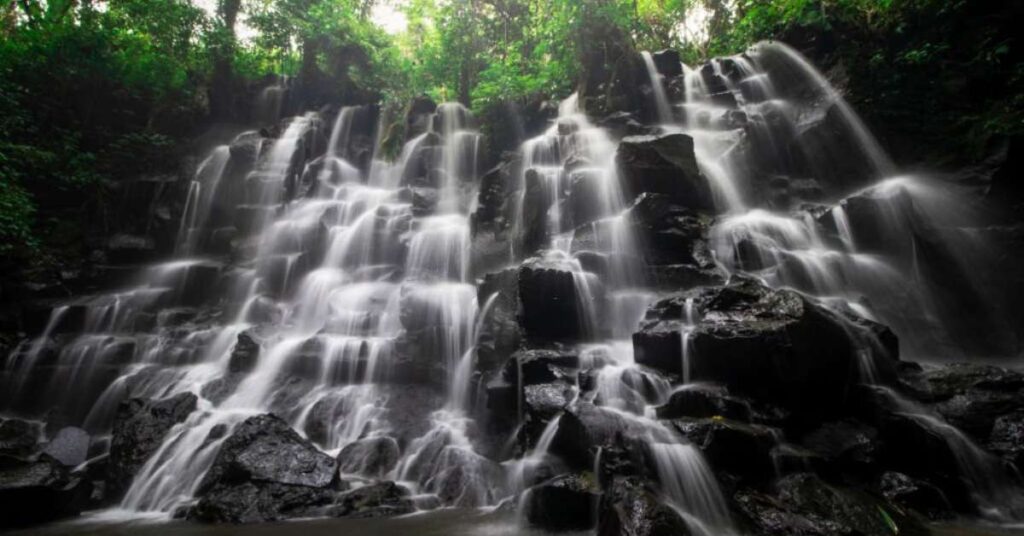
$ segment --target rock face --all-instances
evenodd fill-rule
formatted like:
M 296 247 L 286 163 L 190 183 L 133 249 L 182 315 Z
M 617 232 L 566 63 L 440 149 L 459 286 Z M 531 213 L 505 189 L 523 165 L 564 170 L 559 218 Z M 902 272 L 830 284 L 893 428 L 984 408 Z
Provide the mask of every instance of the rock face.
M 588 329 L 585 309 L 595 310 L 599 306 L 600 290 L 595 278 L 585 272 L 578 271 L 567 261 L 532 259 L 523 263 L 520 269 L 518 290 L 522 307 L 520 321 L 528 336 L 541 339 L 570 340 L 579 339 Z
M 629 198 L 633 198 L 644 192 L 666 194 L 674 201 L 688 208 L 709 212 L 714 212 L 714 202 L 711 190 L 706 178 L 699 171 L 693 149 L 693 138 L 679 133 L 654 136 L 632 136 L 624 138 L 619 146 L 616 158 L 625 195 Z
M 633 335 L 635 359 L 639 363 L 674 374 L 683 374 L 683 331 L 689 331 L 687 352 L 688 372 L 693 380 L 720 382 L 738 393 L 804 413 L 825 413 L 841 410 L 853 386 L 868 380 L 866 369 L 872 369 L 878 382 L 894 376 L 894 360 L 898 353 L 893 335 L 884 328 L 862 320 L 851 321 L 790 290 L 772 290 L 750 279 L 736 279 L 726 286 L 705 288 L 659 301 L 649 309 L 639 332 Z M 686 325 L 687 300 L 696 317 L 692 326 Z M 871 367 L 865 366 L 864 357 L 870 360 Z
M 336 493 L 337 463 L 333 458 L 317 450 L 309 441 L 302 438 L 283 421 L 273 415 L 265 414 L 244 420 L 223 443 L 213 463 L 198 487 L 197 496 L 201 499 L 189 512 L 188 517 L 202 521 L 242 523 L 281 520 L 310 513 L 331 503 Z
M 592 474 L 582 475 L 563 475 L 533 487 L 529 492 L 527 508 L 527 519 L 531 525 L 547 530 L 557 531 L 580 530 L 592 529 L 597 518 L 597 511 L 600 493 Z
M 397 441 L 390 437 L 376 437 L 358 440 L 345 446 L 338 455 L 337 459 L 340 471 L 344 473 L 357 474 L 374 477 L 380 477 L 391 471 L 398 463 L 400 451 Z
M 124 402 L 119 406 L 113 427 L 110 449 L 108 493 L 115 497 L 127 490 L 133 477 L 160 445 L 166 434 L 174 425 L 183 421 L 196 408 L 197 397 L 190 393 L 184 393 L 174 397 L 157 401 L 138 399 L 132 399 Z
M 597 536 L 688 536 L 692 534 L 689 527 L 676 511 L 660 502 L 652 491 L 636 478 L 617 478 L 606 487 L 601 497 L 597 532 Z
M 47 454 L 41 454 L 29 459 L 21 459 L 0 455 L 0 529 L 51 521 L 78 515 L 86 506 L 89 499 L 91 487 L 88 481 L 73 475 L 55 459 Z
M 333 517 L 374 518 L 381 517 L 389 517 L 411 513 L 416 509 L 410 497 L 410 491 L 390 481 L 386 481 L 352 490 L 340 495 L 332 506 L 327 510 L 327 514 Z

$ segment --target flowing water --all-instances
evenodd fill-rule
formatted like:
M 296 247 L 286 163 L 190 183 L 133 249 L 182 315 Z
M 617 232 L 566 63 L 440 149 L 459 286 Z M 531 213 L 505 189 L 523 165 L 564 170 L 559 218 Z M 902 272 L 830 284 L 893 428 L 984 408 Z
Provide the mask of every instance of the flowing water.
M 379 161 L 380 121 L 373 107 L 343 107 L 328 125 L 317 113 L 290 118 L 273 141 L 249 131 L 209 153 L 189 183 L 173 259 L 146 268 L 121 289 L 55 307 L 41 336 L 21 344 L 8 361 L 0 407 L 30 413 L 44 400 L 99 437 L 109 433 L 117 404 L 129 396 L 158 398 L 191 391 L 200 396 L 199 410 L 174 428 L 135 478 L 119 510 L 167 515 L 190 500 L 230 429 L 251 415 L 273 411 L 326 452 L 334 453 L 363 438 L 387 438 L 401 446 L 401 459 L 387 475 L 367 474 L 361 459 L 345 462 L 352 476 L 393 479 L 445 506 L 476 508 L 514 501 L 521 504 L 545 462 L 563 416 L 552 417 L 518 458 L 494 461 L 479 442 L 475 363 L 479 328 L 497 296 L 478 304 L 470 219 L 481 160 L 481 138 L 471 113 L 459 103 L 444 103 L 430 119 L 430 131 L 408 139 L 395 162 Z M 949 195 L 920 178 L 894 176 L 892 163 L 854 111 L 807 61 L 783 44 L 773 42 L 695 70 L 683 65 L 682 95 L 674 102 L 649 53 L 643 53 L 661 130 L 692 135 L 699 167 L 713 189 L 718 216 L 709 236 L 715 260 L 726 273 L 751 273 L 773 286 L 796 288 L 837 309 L 892 325 L 909 356 L 930 352 L 948 329 L 947 307 L 936 301 L 919 259 L 926 245 L 916 225 L 948 230 L 958 224 Z M 653 408 L 666 402 L 674 389 L 670 381 L 635 364 L 630 337 L 658 295 L 646 282 L 642 248 L 633 237 L 614 159 L 617 144 L 609 132 L 591 123 L 574 94 L 563 102 L 551 127 L 520 147 L 522 166 L 514 190 L 509 257 L 513 264 L 527 257 L 572 274 L 582 341 L 577 348 L 584 369 L 595 368 L 595 387 L 565 409 L 589 403 L 619 418 L 644 438 L 663 497 L 697 534 L 730 534 L 736 531 L 716 478 L 698 448 L 653 417 Z M 842 138 L 866 164 L 858 185 L 812 158 L 821 149 L 801 136 L 829 112 Z M 920 409 L 906 410 L 964 454 L 964 473 L 977 480 L 977 502 L 986 510 L 1000 513 L 1000 503 L 982 483 L 986 470 L 968 439 Z M 699 320 L 690 299 L 680 326 L 683 389 L 690 383 L 690 333 Z M 765 189 L 780 175 L 791 179 L 789 191 L 821 192 L 817 199 L 777 198 Z M 256 115 L 277 119 L 285 86 L 266 90 Z M 243 339 L 261 348 L 250 369 L 235 362 Z M 796 183 L 812 173 L 818 184 L 800 191 Z M 881 239 L 865 230 L 865 220 L 883 231 Z M 598 277 L 592 266 L 593 255 L 607 267 Z M 874 380 L 869 361 L 862 370 L 866 383 Z

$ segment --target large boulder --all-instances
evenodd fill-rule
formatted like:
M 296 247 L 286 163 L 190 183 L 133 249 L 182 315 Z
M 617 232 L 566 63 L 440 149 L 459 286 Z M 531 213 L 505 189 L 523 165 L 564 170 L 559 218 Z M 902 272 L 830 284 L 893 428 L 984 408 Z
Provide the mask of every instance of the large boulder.
M 42 423 L 10 418 L 12 419 L 0 419 L 0 455 L 19 457 L 27 457 L 37 452 L 42 439 L 43 429 Z
M 337 462 L 331 457 L 317 450 L 312 443 L 300 436 L 278 417 L 268 414 L 248 418 L 237 426 L 222 444 L 211 466 L 197 488 L 198 503 L 188 513 L 190 518 L 210 522 L 255 522 L 279 520 L 304 515 L 327 505 L 333 500 L 337 486 Z
M 70 474 L 62 464 L 48 454 L 41 454 L 32 458 L 22 459 L 0 455 L 0 529 L 4 529 L 55 520 L 78 515 L 86 506 L 90 496 L 91 484 L 86 480 Z
M 688 536 L 692 534 L 689 527 L 680 515 L 672 508 L 659 501 L 655 493 L 638 480 L 631 478 L 615 478 L 605 489 L 601 498 L 597 530 L 597 536 Z
M 863 319 L 842 316 L 791 290 L 773 290 L 751 279 L 736 278 L 727 286 L 703 288 L 661 300 L 650 307 L 639 331 L 632 336 L 636 362 L 674 374 L 683 375 L 683 339 L 688 339 L 686 359 L 691 380 L 723 383 L 732 392 L 782 406 L 800 415 L 810 416 L 841 412 L 853 387 L 867 381 L 892 381 L 895 375 L 894 364 L 898 352 L 895 336 L 884 327 Z
M 208 491 L 186 514 L 189 519 L 210 523 L 259 523 L 317 515 L 333 501 L 337 492 L 331 489 L 273 483 L 245 482 L 235 486 L 216 487 Z
M 948 365 L 932 366 L 903 374 L 903 378 L 912 386 L 916 396 L 929 404 L 951 424 L 967 433 L 978 442 L 987 441 L 998 418 L 1011 413 L 1024 410 L 1024 374 L 1010 369 L 975 363 L 953 363 Z
M 527 492 L 526 515 L 527 519 L 532 526 L 553 531 L 586 530 L 593 528 L 597 518 L 598 505 L 601 493 L 592 473 L 562 475 L 533 487 Z
M 316 449 L 311 442 L 301 437 L 282 420 L 274 415 L 266 414 L 245 419 L 224 442 L 213 463 L 199 487 L 200 493 L 211 486 L 246 481 L 257 481 L 322 488 L 329 486 L 334 482 L 337 463 L 334 459 Z
M 711 224 L 710 217 L 694 211 L 677 202 L 667 195 L 647 192 L 640 195 L 626 213 L 627 220 L 630 224 L 631 235 L 639 242 L 645 258 L 649 264 L 660 265 L 684 264 L 704 269 L 714 268 L 714 262 L 708 247 L 708 230 Z
M 616 159 L 624 192 L 629 200 L 645 192 L 659 193 L 669 195 L 673 201 L 691 209 L 714 213 L 715 205 L 711 188 L 707 180 L 700 172 L 694 152 L 693 138 L 685 134 L 676 133 L 654 136 L 630 136 L 623 139 L 618 148 Z
M 398 464 L 400 453 L 399 445 L 395 439 L 387 436 L 360 439 L 347 445 L 339 452 L 337 459 L 340 471 L 344 474 L 357 474 L 372 477 L 381 477 L 389 473 Z
M 575 340 L 586 335 L 594 326 L 590 324 L 599 309 L 604 291 L 594 275 L 583 271 L 570 260 L 533 258 L 524 262 L 520 268 L 518 290 L 521 306 L 520 322 L 529 337 L 538 339 Z
M 192 393 L 184 393 L 162 400 L 131 399 L 121 403 L 118 408 L 112 430 L 108 468 L 109 472 L 108 493 L 114 497 L 127 490 L 136 473 L 159 447 L 168 431 L 176 424 L 183 422 L 196 407 L 198 398 Z
M 701 418 L 708 418 L 717 416 L 748 423 L 752 417 L 752 411 L 749 401 L 730 395 L 724 386 L 712 384 L 688 384 L 672 392 L 665 404 L 655 408 L 658 419 L 673 419 L 682 417 Z
M 685 436 L 703 451 L 710 464 L 717 469 L 726 471 L 744 480 L 757 481 L 765 481 L 775 473 L 771 453 L 779 435 L 777 430 L 761 425 L 739 423 L 720 418 L 705 419 L 686 419 L 674 421 L 674 426 Z
M 369 518 L 389 517 L 412 513 L 415 509 L 409 490 L 390 481 L 386 481 L 351 490 L 338 496 L 334 503 L 327 511 L 328 515 L 334 517 Z

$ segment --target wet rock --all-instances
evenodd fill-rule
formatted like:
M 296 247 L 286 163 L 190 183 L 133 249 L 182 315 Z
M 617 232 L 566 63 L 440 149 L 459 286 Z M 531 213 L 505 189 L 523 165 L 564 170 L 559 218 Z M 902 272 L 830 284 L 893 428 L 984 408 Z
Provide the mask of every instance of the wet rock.
M 37 452 L 42 438 L 42 423 L 10 418 L 12 419 L 0 419 L 0 456 L 9 456 L 21 458 L 26 458 Z
M 725 274 L 717 268 L 704 269 L 688 264 L 673 264 L 671 265 L 655 265 L 646 267 L 646 279 L 654 289 L 677 291 L 689 289 L 700 286 L 717 286 L 725 283 Z
M 29 459 L 19 459 L 0 455 L 0 529 L 5 529 L 77 516 L 86 506 L 89 499 L 91 487 L 88 481 L 69 474 L 66 468 L 54 458 L 45 453 Z
M 682 66 L 682 62 L 678 52 L 671 49 L 665 49 L 660 51 L 652 53 L 652 58 L 658 72 L 665 77 L 674 77 L 683 74 Z
M 687 524 L 676 511 L 660 502 L 655 494 L 638 480 L 630 478 L 615 478 L 605 489 L 600 501 L 597 536 L 688 536 L 692 534 Z
M 673 421 L 675 428 L 702 450 L 711 465 L 717 469 L 729 472 L 745 480 L 765 480 L 774 474 L 771 452 L 777 441 L 778 432 L 770 427 L 740 423 L 719 418 L 693 420 L 688 419 Z
M 406 114 L 405 125 L 406 142 L 407 141 L 428 130 L 430 126 L 430 119 L 437 108 L 437 104 L 429 97 L 425 95 L 421 95 L 412 99 Z
M 390 481 L 386 481 L 351 490 L 338 496 L 333 505 L 327 510 L 327 514 L 332 517 L 375 518 L 390 517 L 407 514 L 413 512 L 415 508 L 408 489 L 400 486 Z
M 971 363 L 955 363 L 935 368 L 930 367 L 916 374 L 903 375 L 914 386 L 916 396 L 927 402 L 950 423 L 966 432 L 978 441 L 988 440 L 997 418 L 1016 411 L 1024 411 L 1024 373 L 998 367 Z
M 539 339 L 572 340 L 580 338 L 588 330 L 586 314 L 581 309 L 597 310 L 601 297 L 601 290 L 595 278 L 589 273 L 575 270 L 569 261 L 534 258 L 523 263 L 519 271 L 519 297 L 522 305 L 520 322 L 530 337 Z M 589 296 L 580 291 L 592 286 Z
M 311 516 L 317 514 L 334 500 L 336 491 L 328 489 L 268 482 L 245 482 L 234 486 L 218 486 L 208 491 L 186 514 L 189 519 L 210 523 L 256 523 L 285 520 L 290 518 Z
M 397 441 L 390 437 L 383 436 L 357 440 L 345 446 L 340 452 L 337 457 L 339 469 L 342 474 L 356 474 L 378 478 L 390 472 L 397 465 L 400 455 L 400 451 Z
M 885 328 L 870 322 L 841 316 L 791 290 L 772 290 L 751 279 L 736 278 L 724 287 L 703 288 L 661 300 L 650 307 L 639 331 L 633 335 L 635 358 L 638 363 L 673 374 L 681 374 L 683 364 L 682 331 L 689 331 L 688 363 L 690 377 L 696 381 L 711 381 L 726 385 L 732 393 L 779 405 L 804 417 L 847 411 L 846 403 L 852 388 L 864 381 L 861 371 L 863 359 L 869 357 L 879 376 L 876 381 L 890 381 L 895 375 L 894 358 L 898 353 L 894 336 Z M 692 299 L 694 326 L 688 326 L 685 321 L 688 299 Z
M 437 188 L 419 187 L 412 187 L 411 191 L 412 211 L 413 215 L 419 217 L 431 214 L 434 212 L 438 204 L 439 196 Z
M 951 516 L 949 504 L 941 490 L 926 481 L 915 479 L 899 472 L 886 472 L 881 477 L 879 486 L 885 498 L 896 504 L 916 511 L 930 519 L 945 519 Z
M 1019 412 L 998 417 L 993 426 L 988 445 L 988 450 L 1000 456 L 1006 461 L 1013 464 L 1019 469 L 1024 467 L 1024 413 Z
M 740 398 L 729 395 L 727 388 L 721 385 L 707 384 L 689 384 L 673 392 L 665 404 L 656 408 L 656 413 L 659 419 L 673 419 L 682 417 L 707 418 L 718 416 L 737 421 L 747 422 L 751 420 L 752 414 L 749 402 Z
M 618 111 L 597 120 L 597 125 L 609 131 L 614 138 L 619 139 L 628 136 L 646 135 L 651 133 L 653 128 L 646 126 L 638 120 L 636 116 L 632 113 L 624 111 Z
M 594 457 L 598 448 L 605 450 L 614 447 L 621 447 L 639 457 L 649 436 L 649 430 L 639 422 L 629 418 L 621 413 L 583 401 L 578 400 L 561 415 L 549 451 L 560 457 L 571 467 L 582 470 L 592 470 Z M 640 459 L 636 466 L 642 466 L 644 462 Z
M 877 430 L 860 422 L 848 420 L 825 423 L 806 435 L 801 442 L 804 447 L 823 457 L 825 462 L 848 474 L 856 474 L 873 469 L 878 461 L 879 453 L 879 443 Z
M 228 368 L 231 373 L 247 372 L 251 371 L 255 366 L 261 350 L 261 339 L 256 334 L 254 330 L 249 329 L 238 334 L 236 343 L 231 353 Z
M 815 475 L 805 473 L 786 477 L 778 481 L 779 496 L 782 501 L 802 512 L 826 519 L 846 528 L 843 533 L 884 536 L 890 536 L 894 533 L 907 534 L 927 534 L 927 530 L 917 522 L 902 514 L 896 509 L 863 492 L 847 488 L 841 488 L 827 484 Z
M 684 264 L 707 270 L 714 269 L 714 263 L 708 247 L 708 232 L 711 222 L 708 217 L 695 212 L 677 203 L 668 195 L 648 192 L 640 195 L 626 213 L 626 218 L 630 225 L 629 233 L 637 240 L 647 262 L 652 265 L 661 265 Z
M 616 156 L 624 191 L 629 200 L 645 192 L 668 194 L 675 203 L 699 211 L 714 212 L 714 204 L 711 190 L 706 178 L 699 171 L 693 149 L 693 138 L 679 133 L 655 136 L 632 136 L 624 138 L 619 146 Z
M 502 370 L 503 377 L 509 382 L 524 385 L 534 385 L 573 378 L 576 370 L 580 364 L 579 354 L 573 351 L 553 349 L 522 349 L 515 352 Z
M 530 418 L 530 422 L 547 422 L 565 408 L 573 401 L 577 394 L 575 387 L 565 383 L 556 382 L 534 385 L 526 385 L 523 390 L 523 399 L 524 411 Z
M 487 313 L 479 320 L 480 324 L 477 345 L 477 369 L 484 371 L 494 370 L 506 362 L 507 358 L 518 348 L 524 332 L 518 321 L 519 297 L 519 276 L 517 268 L 510 268 L 485 275 L 482 282 L 478 287 L 477 301 L 485 308 L 490 304 Z
M 90 436 L 86 431 L 76 427 L 66 427 L 59 430 L 44 448 L 44 452 L 66 466 L 74 467 L 79 465 L 86 461 L 90 443 Z
M 792 535 L 813 536 L 825 536 L 854 535 L 853 531 L 847 527 L 826 517 L 822 517 L 810 512 L 801 512 L 770 495 L 755 490 L 742 490 L 735 495 L 734 499 L 738 510 L 753 529 L 754 534 L 769 536 L 788 536 Z
M 108 484 L 110 496 L 117 496 L 127 490 L 136 473 L 161 444 L 166 434 L 174 425 L 184 421 L 196 407 L 198 398 L 193 393 L 183 393 L 173 397 L 161 400 L 130 399 L 119 405 L 113 426 L 108 466 L 110 474 Z
M 988 479 L 992 475 L 963 475 L 962 460 L 971 459 L 974 465 L 987 471 L 1002 472 L 993 459 L 972 444 L 959 432 L 931 416 L 896 412 L 888 415 L 883 419 L 879 432 L 883 443 L 882 460 L 888 467 L 911 476 L 928 480 L 940 488 L 954 509 L 964 512 L 971 512 L 975 509 L 972 493 L 972 483 L 964 477 Z
M 152 260 L 156 252 L 156 242 L 154 238 L 147 236 L 124 234 L 118 234 L 111 237 L 107 243 L 107 256 L 112 262 L 119 263 L 138 263 Z
M 533 168 L 526 170 L 524 178 L 525 184 L 522 202 L 522 211 L 520 224 L 522 228 L 521 235 L 522 246 L 525 252 L 532 253 L 543 247 L 548 237 L 548 211 L 555 201 L 544 175 Z
M 256 481 L 321 488 L 328 487 L 335 481 L 337 464 L 334 459 L 318 450 L 307 440 L 302 438 L 282 420 L 272 415 L 266 414 L 249 418 L 241 423 L 223 443 L 212 465 L 199 486 L 199 494 L 217 485 L 230 485 L 252 481 Z
M 592 473 L 561 475 L 530 489 L 527 501 L 527 519 L 531 525 L 547 530 L 557 531 L 586 530 L 593 528 L 597 517 L 598 502 L 601 495 Z

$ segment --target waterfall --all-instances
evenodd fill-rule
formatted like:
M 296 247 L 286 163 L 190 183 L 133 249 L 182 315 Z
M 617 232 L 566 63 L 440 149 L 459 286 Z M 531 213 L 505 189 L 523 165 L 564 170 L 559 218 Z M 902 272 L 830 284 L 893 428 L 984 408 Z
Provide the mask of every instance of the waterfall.
M 119 508 L 170 515 L 192 504 L 225 439 L 247 418 L 272 412 L 325 453 L 357 452 L 343 462 L 343 478 L 361 483 L 385 478 L 407 488 L 420 506 L 474 508 L 526 502 L 553 470 L 595 473 L 597 485 L 620 451 L 636 446 L 639 472 L 653 476 L 648 492 L 676 512 L 696 535 L 735 534 L 738 526 L 701 444 L 677 421 L 658 418 L 680 390 L 698 390 L 706 358 L 700 338 L 732 311 L 716 315 L 694 288 L 731 276 L 754 277 L 771 287 L 794 289 L 835 317 L 855 347 L 858 382 L 872 386 L 883 380 L 878 335 L 858 323 L 864 318 L 887 324 L 899 335 L 904 355 L 921 356 L 956 339 L 948 324 L 961 321 L 937 297 L 925 263 L 961 216 L 952 211 L 955 196 L 921 177 L 895 175 L 892 163 L 866 126 L 834 87 L 792 48 L 772 42 L 683 72 L 668 85 L 649 52 L 642 52 L 658 119 L 640 132 L 691 136 L 697 165 L 714 198 L 705 211 L 671 198 L 666 228 L 650 229 L 642 200 L 626 199 L 616 158 L 619 132 L 588 116 L 578 93 L 563 99 L 550 125 L 518 146 L 518 166 L 509 166 L 495 256 L 511 264 L 492 274 L 475 206 L 487 147 L 470 110 L 460 103 L 441 103 L 429 115 L 427 131 L 407 139 L 394 162 L 381 160 L 384 120 L 372 105 L 340 107 L 327 133 L 321 115 L 311 112 L 280 121 L 283 83 L 263 90 L 255 115 L 280 129 L 246 132 L 211 150 L 184 187 L 172 258 L 142 267 L 119 287 L 55 305 L 39 336 L 18 345 L 3 371 L 3 407 L 34 414 L 55 408 L 98 437 L 109 436 L 120 403 L 129 398 L 163 399 L 188 392 L 198 396 L 198 409 L 172 428 L 136 474 Z M 1015 486 L 999 477 L 994 459 L 935 414 L 892 393 L 901 415 L 940 437 L 954 454 L 979 508 L 993 521 L 1013 518 Z M 633 336 L 651 321 L 668 293 L 677 290 L 665 341 L 671 374 L 637 363 Z M 529 334 L 522 291 L 528 269 L 553 275 L 550 321 L 572 335 Z M 830 133 L 849 143 L 868 165 L 853 179 L 808 158 Z M 614 439 L 585 437 L 582 460 L 561 460 L 559 439 L 566 434 L 589 435 L 586 410 L 615 421 Z M 392 465 L 380 471 L 357 443 L 378 439 L 398 452 Z M 516 333 L 497 364 L 484 357 L 503 329 Z M 652 260 L 652 248 L 674 249 L 690 223 L 701 229 L 665 261 Z M 509 408 L 498 433 L 488 421 L 504 397 Z M 526 391 L 542 383 L 555 385 L 539 404 Z M 657 280 L 661 272 L 683 266 L 682 282 Z M 557 356 L 539 366 L 526 354 L 533 349 Z M 489 287 L 489 277 L 510 275 L 507 289 Z M 670 102 L 681 82 L 684 102 Z M 828 119 L 829 133 L 813 130 Z
M 664 88 L 661 74 L 658 71 L 652 56 L 650 52 L 642 50 L 641 55 L 645 64 L 652 90 L 653 97 L 659 123 L 668 124 L 672 122 L 672 114 L 669 102 Z

